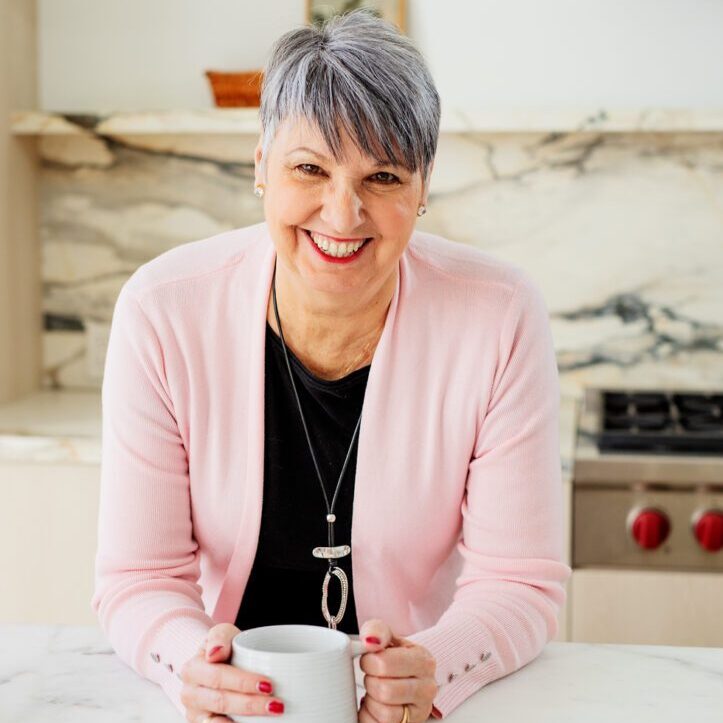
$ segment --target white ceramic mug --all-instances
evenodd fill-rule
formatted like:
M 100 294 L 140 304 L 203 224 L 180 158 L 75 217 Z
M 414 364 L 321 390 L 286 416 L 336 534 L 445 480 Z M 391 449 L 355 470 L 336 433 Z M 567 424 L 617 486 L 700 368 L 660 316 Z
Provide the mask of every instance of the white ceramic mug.
M 273 684 L 273 695 L 284 703 L 284 714 L 278 717 L 286 723 L 357 723 L 357 700 L 353 658 L 363 653 L 366 649 L 363 644 L 340 631 L 309 625 L 275 625 L 244 630 L 233 638 L 230 664 L 241 669 L 267 676 Z M 259 723 L 259 716 L 228 716 L 238 722 Z

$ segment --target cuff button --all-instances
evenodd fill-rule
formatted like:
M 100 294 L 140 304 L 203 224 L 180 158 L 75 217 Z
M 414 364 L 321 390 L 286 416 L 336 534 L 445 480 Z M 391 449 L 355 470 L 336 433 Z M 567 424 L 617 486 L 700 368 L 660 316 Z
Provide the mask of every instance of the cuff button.
M 170 672 L 173 672 L 173 665 L 169 663 L 166 663 L 165 666 Z
M 451 683 L 456 677 L 457 676 L 453 673 L 450 673 L 448 676 L 448 682 Z
M 491 656 L 491 652 L 485 652 L 487 653 L 483 653 L 480 657 L 480 661 L 483 662 L 490 658 Z
M 150 653 L 150 656 L 153 661 L 157 663 L 160 662 L 160 657 L 158 653 L 152 653 L 154 652 Z
M 469 664 L 466 664 L 464 668 L 465 672 L 467 672 L 473 667 Z

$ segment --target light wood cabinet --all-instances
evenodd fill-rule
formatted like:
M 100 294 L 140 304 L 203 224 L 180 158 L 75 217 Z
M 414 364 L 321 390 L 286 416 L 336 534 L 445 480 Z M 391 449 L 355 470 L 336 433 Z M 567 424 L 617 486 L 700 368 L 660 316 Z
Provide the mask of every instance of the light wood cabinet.
M 723 646 L 723 577 L 720 573 L 597 569 L 576 569 L 571 577 L 569 607 L 571 642 L 647 644 L 693 646 Z
M 0 577 L 3 593 L 0 597 L 0 620 L 4 622 L 82 624 L 97 624 L 97 620 L 90 607 L 90 600 L 93 593 L 99 494 L 99 467 L 95 465 L 29 464 L 3 464 L 0 469 L 0 547 L 5 552 L 0 558 Z
M 34 139 L 15 136 L 10 131 L 10 113 L 19 108 L 35 108 L 37 104 L 36 90 L 37 84 L 36 3 L 0 1 L 0 403 L 18 398 L 40 387 L 42 370 L 42 317 L 41 248 L 38 225 L 39 209 L 39 168 L 37 148 Z

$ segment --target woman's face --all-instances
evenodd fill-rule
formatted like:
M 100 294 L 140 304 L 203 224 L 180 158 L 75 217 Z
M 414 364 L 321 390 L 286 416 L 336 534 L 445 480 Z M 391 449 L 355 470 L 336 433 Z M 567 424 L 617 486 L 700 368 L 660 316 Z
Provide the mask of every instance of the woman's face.
M 378 166 L 374 160 L 362 154 L 348 135 L 343 135 L 343 160 L 337 163 L 315 127 L 302 120 L 285 122 L 279 126 L 266 159 L 265 178 L 261 174 L 262 153 L 260 140 L 256 150 L 256 182 L 265 185 L 264 206 L 265 216 L 277 253 L 279 263 L 300 282 L 303 289 L 321 296 L 335 295 L 330 301 L 346 298 L 369 299 L 391 278 L 413 230 L 419 206 L 427 201 L 421 175 L 390 164 Z M 350 253 L 344 259 L 332 256 L 334 241 L 338 252 Z M 340 242 L 349 245 L 339 250 Z

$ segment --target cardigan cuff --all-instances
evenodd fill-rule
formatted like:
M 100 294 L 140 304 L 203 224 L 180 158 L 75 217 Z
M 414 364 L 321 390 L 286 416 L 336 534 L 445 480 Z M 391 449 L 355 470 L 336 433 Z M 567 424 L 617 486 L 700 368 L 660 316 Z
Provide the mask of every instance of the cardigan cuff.
M 409 640 L 426 648 L 435 658 L 437 665 L 435 678 L 439 688 L 434 704 L 433 717 L 445 718 L 470 696 L 485 685 L 505 675 L 504 667 L 499 657 L 495 640 L 491 632 L 484 627 L 477 618 L 463 612 L 447 611 L 435 626 L 404 637 Z
M 141 661 L 141 667 L 147 678 L 160 685 L 177 710 L 185 716 L 186 708 L 179 698 L 183 685 L 180 674 L 183 665 L 191 658 L 196 655 L 205 642 L 209 631 L 215 624 L 211 618 L 197 609 L 190 608 L 182 611 L 173 608 L 166 617 L 154 626 L 155 634 L 146 636 L 139 646 L 139 656 L 146 658 Z

